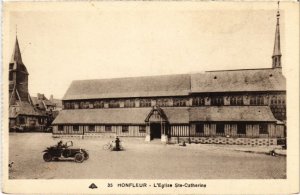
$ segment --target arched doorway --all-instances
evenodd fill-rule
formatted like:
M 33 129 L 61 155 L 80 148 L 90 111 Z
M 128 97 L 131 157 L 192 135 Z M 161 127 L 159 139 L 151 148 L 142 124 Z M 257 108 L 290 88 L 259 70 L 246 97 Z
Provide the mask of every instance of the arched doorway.
M 166 116 L 162 109 L 157 106 L 154 106 L 150 113 L 148 115 L 145 121 L 147 125 L 146 137 L 146 141 L 149 141 L 155 139 L 161 139 L 162 142 L 166 142 L 167 140 L 167 127 L 168 121 Z

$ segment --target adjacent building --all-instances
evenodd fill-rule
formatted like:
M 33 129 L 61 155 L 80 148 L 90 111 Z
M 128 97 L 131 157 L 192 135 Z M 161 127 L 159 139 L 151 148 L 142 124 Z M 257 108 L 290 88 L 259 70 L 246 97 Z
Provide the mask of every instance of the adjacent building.
M 61 100 L 53 98 L 53 95 L 50 95 L 50 99 L 46 98 L 44 94 L 39 93 L 38 92 L 37 97 L 31 97 L 31 99 L 35 108 L 36 109 L 41 113 L 42 113 L 47 116 L 46 126 L 50 126 L 54 119 L 55 119 L 59 112 L 62 108 L 62 104 Z
M 286 128 L 286 80 L 282 73 L 280 44 L 279 15 L 278 11 L 273 55 L 272 56 L 272 68 L 210 71 L 204 73 L 123 78 L 73 81 L 63 98 L 63 109 L 53 123 L 53 136 L 111 136 L 140 137 L 148 141 L 159 139 L 163 142 L 177 142 L 184 140 L 192 142 L 207 143 L 239 144 L 256 145 L 277 145 L 277 140 L 285 137 Z

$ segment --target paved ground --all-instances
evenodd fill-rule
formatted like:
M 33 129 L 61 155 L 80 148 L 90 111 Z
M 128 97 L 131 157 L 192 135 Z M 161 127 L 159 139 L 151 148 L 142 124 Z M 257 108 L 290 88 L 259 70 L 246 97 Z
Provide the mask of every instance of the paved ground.
M 52 138 L 51 134 L 35 133 L 25 133 L 23 134 L 11 133 L 9 137 L 9 160 L 14 162 L 13 167 L 10 171 L 9 175 L 11 179 L 84 179 L 91 178 L 104 179 L 108 178 L 115 179 L 238 179 L 240 178 L 245 179 L 286 178 L 286 157 L 280 156 L 275 157 L 264 154 L 250 153 L 233 150 L 232 147 L 216 145 L 192 144 L 187 144 L 187 147 L 181 147 L 177 145 L 164 145 L 157 142 L 146 143 L 143 139 L 121 139 L 126 150 L 119 152 L 115 152 L 103 150 L 103 145 L 109 141 L 109 138 L 69 139 L 62 140 L 73 140 L 75 146 L 81 147 L 87 149 L 90 154 L 90 159 L 81 163 L 76 163 L 72 161 L 66 161 L 44 162 L 42 158 L 42 151 L 48 146 L 56 144 L 59 140 L 58 138 Z

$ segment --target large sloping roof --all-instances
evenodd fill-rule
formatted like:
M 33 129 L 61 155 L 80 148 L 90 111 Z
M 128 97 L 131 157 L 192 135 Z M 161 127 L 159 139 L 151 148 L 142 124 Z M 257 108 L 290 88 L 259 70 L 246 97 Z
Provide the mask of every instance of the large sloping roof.
M 52 124 L 143 124 L 146 117 L 151 110 L 151 108 L 119 108 L 121 109 L 115 108 L 117 109 L 88 109 L 68 110 L 64 110 L 60 111 L 58 116 L 55 119 Z
M 212 107 L 194 107 L 190 108 L 186 107 L 167 107 L 161 108 L 164 113 L 166 117 L 168 122 L 172 124 L 186 124 L 190 121 L 194 122 L 199 121 L 256 121 L 275 122 L 276 120 L 268 106 L 221 106 L 219 107 L 216 106 Z M 56 118 L 52 124 L 122 124 L 144 124 L 146 119 L 150 112 L 151 112 L 152 108 L 116 108 L 112 109 L 86 109 L 66 110 L 62 110 Z
M 58 116 L 55 119 L 52 124 L 144 124 L 147 116 L 151 112 L 152 108 L 116 108 L 112 109 L 86 109 L 68 110 L 64 110 L 60 111 Z M 174 124 L 189 123 L 189 117 L 188 108 L 177 107 L 175 108 L 162 108 L 167 117 L 169 122 Z
M 285 78 L 279 70 L 275 69 L 252 69 L 248 70 L 246 69 L 244 70 L 220 71 L 215 71 L 196 74 L 191 75 L 191 92 L 195 93 L 212 92 L 227 92 L 260 91 L 286 91 L 286 82 Z
M 163 108 L 163 111 L 167 117 L 169 123 L 174 124 L 180 124 L 189 123 L 189 108 L 187 107 L 167 107 Z
M 263 91 L 286 91 L 286 81 L 279 69 L 253 69 L 217 71 L 193 74 L 170 75 L 141 77 L 119 78 L 109 79 L 87 80 L 78 80 L 72 82 L 63 99 L 64 100 L 86 99 L 109 98 L 119 98 L 142 97 L 169 96 L 183 96 L 192 93 L 226 92 Z
M 260 122 L 267 121 L 277 121 L 274 117 L 269 107 L 267 106 L 219 106 L 221 107 L 215 106 L 211 106 L 207 107 L 203 107 L 191 108 L 189 114 L 190 112 L 190 121 L 262 121 Z
M 163 96 L 171 96 L 175 95 L 177 96 L 188 95 L 190 88 L 190 75 L 183 74 L 181 75 L 171 75 L 157 76 L 139 77 L 121 78 L 109 79 L 87 80 L 83 80 L 73 81 L 70 86 L 62 100 L 81 99 L 108 98 L 138 97 Z
M 15 118 L 19 115 L 36 116 L 46 116 L 43 113 L 36 111 L 32 105 L 27 102 L 23 102 L 25 101 L 21 102 L 16 102 L 18 103 L 14 106 L 10 106 L 9 109 L 9 118 Z

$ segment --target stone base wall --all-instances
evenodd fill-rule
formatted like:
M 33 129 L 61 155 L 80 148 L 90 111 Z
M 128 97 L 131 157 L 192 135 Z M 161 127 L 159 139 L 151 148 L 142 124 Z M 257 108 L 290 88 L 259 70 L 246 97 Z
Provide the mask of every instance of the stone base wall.
M 275 138 L 269 138 L 271 139 L 265 138 L 235 138 L 215 137 L 190 137 L 192 138 L 184 137 L 171 137 L 169 140 L 170 143 L 179 143 L 184 141 L 187 143 L 191 142 L 191 143 L 210 144 L 220 144 L 239 145 L 249 145 L 262 146 L 277 145 L 277 139 Z

